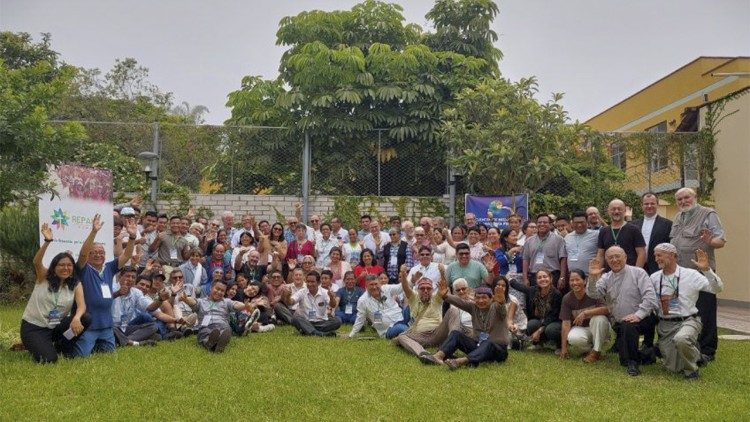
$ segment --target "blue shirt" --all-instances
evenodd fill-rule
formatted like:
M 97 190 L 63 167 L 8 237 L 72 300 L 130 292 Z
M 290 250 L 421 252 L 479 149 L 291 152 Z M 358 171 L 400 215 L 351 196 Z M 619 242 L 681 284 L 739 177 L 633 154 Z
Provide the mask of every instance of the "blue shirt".
M 91 316 L 92 322 L 89 328 L 95 330 L 109 328 L 113 328 L 113 321 L 111 310 L 113 301 L 112 296 L 113 279 L 118 270 L 118 259 L 114 259 L 104 265 L 102 275 L 88 263 L 81 272 L 82 284 L 87 313 Z M 107 286 L 103 289 L 109 289 L 109 298 L 103 298 L 102 286 Z
M 495 257 L 499 266 L 499 275 L 506 275 L 509 271 L 510 268 L 508 258 L 505 253 L 502 249 L 495 249 Z
M 358 286 L 354 286 L 353 291 L 348 291 L 345 287 L 340 289 L 335 294 L 340 298 L 339 303 L 339 309 L 344 313 L 346 308 L 347 303 L 352 305 L 352 313 L 356 314 L 357 303 L 360 297 L 365 293 L 364 289 Z

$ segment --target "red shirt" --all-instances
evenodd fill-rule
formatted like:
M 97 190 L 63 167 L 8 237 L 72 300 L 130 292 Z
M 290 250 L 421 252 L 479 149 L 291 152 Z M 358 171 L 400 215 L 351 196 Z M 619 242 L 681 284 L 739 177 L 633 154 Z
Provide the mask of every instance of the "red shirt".
M 354 269 L 355 277 L 357 278 L 359 287 L 366 289 L 366 277 L 368 274 L 379 275 L 385 271 L 384 268 L 377 264 L 367 268 L 358 264 Z

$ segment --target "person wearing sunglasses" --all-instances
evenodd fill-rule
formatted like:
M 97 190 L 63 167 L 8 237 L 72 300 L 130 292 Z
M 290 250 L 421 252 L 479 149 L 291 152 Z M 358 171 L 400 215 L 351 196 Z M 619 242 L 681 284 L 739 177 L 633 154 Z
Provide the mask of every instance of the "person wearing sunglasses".
M 429 279 L 433 282 L 433 288 L 436 292 L 438 282 L 440 277 L 439 267 L 437 263 L 432 262 L 432 252 L 430 247 L 425 246 L 421 246 L 418 251 L 418 256 L 419 262 L 410 269 L 407 275 L 407 280 L 410 286 L 414 286 L 419 280 L 419 278 L 414 278 L 417 273 Z

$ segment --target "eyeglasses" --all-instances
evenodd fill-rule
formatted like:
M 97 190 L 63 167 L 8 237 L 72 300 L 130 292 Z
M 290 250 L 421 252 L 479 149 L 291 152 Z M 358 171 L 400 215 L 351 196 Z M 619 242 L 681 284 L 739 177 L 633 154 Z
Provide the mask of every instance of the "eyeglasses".
M 432 255 L 429 253 L 420 253 L 420 256 L 429 257 Z
M 389 233 L 390 236 L 396 236 L 399 234 L 397 233 Z
M 270 277 L 275 278 L 282 278 L 281 275 L 273 275 Z
M 455 291 L 460 293 L 461 292 L 465 291 L 468 289 L 465 287 L 460 287 L 462 288 L 458 288 L 454 289 Z
M 427 286 L 423 287 L 419 287 L 418 290 L 423 291 L 427 291 L 432 290 L 432 287 L 430 286 Z
M 274 231 L 282 231 L 282 228 L 277 227 L 275 228 L 271 229 Z
M 424 236 L 424 234 L 416 233 L 415 236 Z
M 471 253 L 469 252 L 459 252 L 458 255 L 468 255 Z
M 184 276 L 172 276 L 171 279 L 177 280 L 182 279 L 184 279 Z
M 316 222 L 319 222 L 321 220 L 314 219 L 316 220 L 309 220 L 314 223 Z

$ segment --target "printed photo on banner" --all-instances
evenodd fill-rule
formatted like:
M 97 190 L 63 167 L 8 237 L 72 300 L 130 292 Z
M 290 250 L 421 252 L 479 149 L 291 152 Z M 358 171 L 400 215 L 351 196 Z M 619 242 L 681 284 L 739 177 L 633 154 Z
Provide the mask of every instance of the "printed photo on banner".
M 488 227 L 495 227 L 503 229 L 508 227 L 508 217 L 512 214 L 518 214 L 524 221 L 528 219 L 528 194 L 496 196 L 476 196 L 467 194 L 465 197 L 465 213 L 474 213 L 478 224 L 484 224 Z
M 39 226 L 46 222 L 53 231 L 54 241 L 49 245 L 44 264 L 48 265 L 50 260 L 59 252 L 70 252 L 77 260 L 80 247 L 90 232 L 92 219 L 95 214 L 101 214 L 104 224 L 95 241 L 105 244 L 105 251 L 113 251 L 113 229 L 112 224 L 113 206 L 112 202 L 113 178 L 111 171 L 103 169 L 72 165 L 61 165 L 57 166 L 48 166 L 48 180 L 54 194 L 44 194 L 39 197 Z M 40 235 L 39 240 L 41 245 L 44 238 Z

